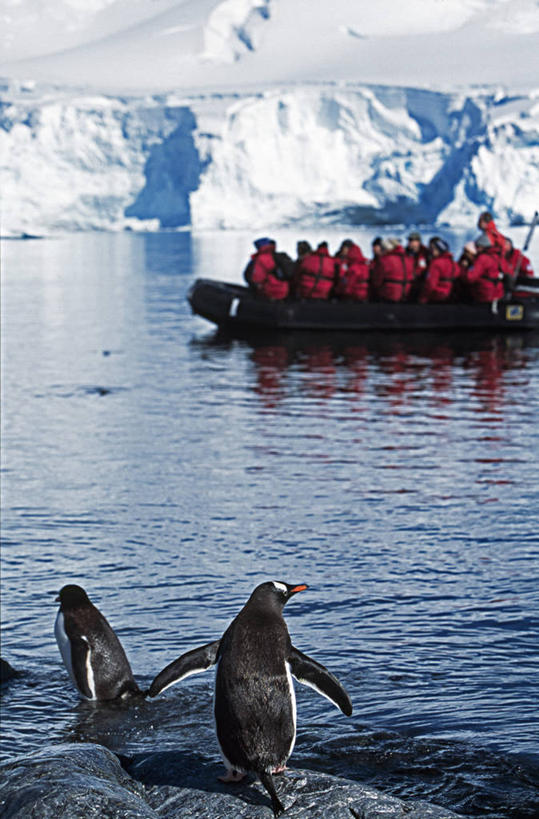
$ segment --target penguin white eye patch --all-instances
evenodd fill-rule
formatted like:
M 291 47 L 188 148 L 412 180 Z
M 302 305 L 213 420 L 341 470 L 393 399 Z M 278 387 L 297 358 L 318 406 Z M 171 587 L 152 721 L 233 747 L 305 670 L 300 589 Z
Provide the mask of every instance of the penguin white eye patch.
M 273 581 L 273 584 L 277 590 L 281 591 L 286 594 L 288 590 L 285 584 L 275 581 Z

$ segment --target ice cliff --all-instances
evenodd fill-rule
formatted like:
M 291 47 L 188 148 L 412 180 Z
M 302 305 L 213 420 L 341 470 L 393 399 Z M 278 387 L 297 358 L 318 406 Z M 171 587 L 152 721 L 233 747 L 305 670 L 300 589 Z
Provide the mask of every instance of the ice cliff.
M 490 89 L 447 92 L 346 83 L 308 84 L 241 93 L 197 93 L 181 96 L 172 93 L 134 97 L 78 95 L 60 90 L 5 82 L 0 111 L 1 235 L 48 234 L 63 230 L 240 227 L 262 228 L 296 221 L 309 222 L 317 220 L 369 224 L 400 223 L 470 223 L 485 206 L 492 210 L 502 224 L 526 221 L 538 206 L 539 174 L 539 91 L 508 96 Z

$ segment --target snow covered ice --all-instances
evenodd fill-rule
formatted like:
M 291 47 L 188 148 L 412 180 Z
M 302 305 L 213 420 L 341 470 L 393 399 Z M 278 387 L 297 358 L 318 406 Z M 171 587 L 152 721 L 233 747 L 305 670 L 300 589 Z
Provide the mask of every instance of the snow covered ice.
M 492 209 L 501 225 L 527 221 L 539 204 L 539 5 L 533 0 L 412 0 L 405 5 L 394 0 L 319 3 L 306 0 L 115 0 L 57 0 L 52 9 L 35 0 L 21 0 L 0 11 L 3 83 L 0 116 L 1 217 L 2 235 L 48 234 L 64 230 L 244 227 L 261 228 L 292 222 L 411 223 L 470 224 L 485 207 Z

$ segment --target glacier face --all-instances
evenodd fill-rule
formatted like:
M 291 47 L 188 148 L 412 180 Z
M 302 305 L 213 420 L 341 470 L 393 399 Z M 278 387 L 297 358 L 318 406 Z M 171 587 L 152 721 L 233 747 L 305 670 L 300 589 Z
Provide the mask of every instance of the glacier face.
M 526 221 L 537 207 L 539 184 L 539 94 L 508 96 L 488 90 L 448 93 L 417 89 L 348 84 L 314 85 L 310 84 L 248 93 L 177 96 L 170 94 L 134 98 L 107 96 L 79 96 L 52 89 L 5 87 L 0 108 L 1 229 L 3 235 L 48 234 L 63 230 L 193 228 L 257 228 L 320 220 L 366 224 L 471 223 L 480 209 L 490 208 L 502 224 Z

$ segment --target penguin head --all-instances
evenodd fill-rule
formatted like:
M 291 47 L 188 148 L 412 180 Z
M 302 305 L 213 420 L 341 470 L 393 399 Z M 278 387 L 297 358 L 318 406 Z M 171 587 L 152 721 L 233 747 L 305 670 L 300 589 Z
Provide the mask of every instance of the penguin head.
M 91 604 L 87 594 L 83 588 L 77 585 L 66 585 L 61 589 L 57 598 L 56 597 L 56 602 L 60 602 L 62 610 L 63 609 L 75 608 L 87 604 Z
M 300 584 L 292 585 L 279 581 L 270 581 L 262 584 L 255 588 L 251 596 L 250 600 L 256 603 L 273 607 L 277 606 L 281 610 L 291 597 L 295 594 L 308 588 L 307 584 Z

